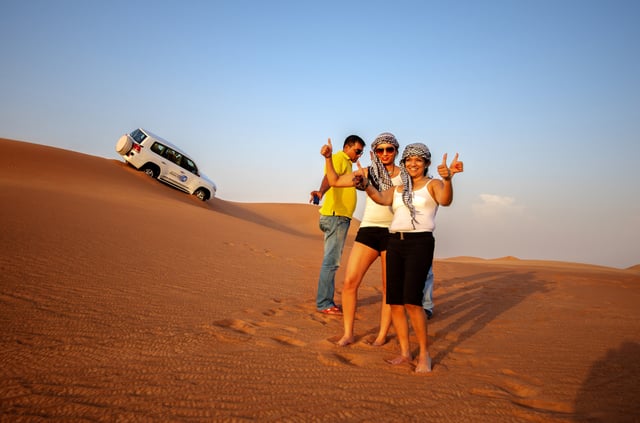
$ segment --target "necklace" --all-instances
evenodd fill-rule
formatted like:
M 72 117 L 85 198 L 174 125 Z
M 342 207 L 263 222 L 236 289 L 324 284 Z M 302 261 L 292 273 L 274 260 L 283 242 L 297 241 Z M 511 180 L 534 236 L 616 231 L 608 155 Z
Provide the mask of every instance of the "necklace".
M 390 176 L 393 177 L 396 169 L 396 167 L 395 163 L 393 164 L 392 165 L 392 169 L 389 173 Z

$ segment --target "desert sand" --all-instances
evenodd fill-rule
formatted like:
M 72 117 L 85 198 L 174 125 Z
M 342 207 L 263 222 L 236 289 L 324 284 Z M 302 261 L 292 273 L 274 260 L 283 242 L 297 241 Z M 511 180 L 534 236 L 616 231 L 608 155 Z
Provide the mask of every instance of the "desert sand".
M 39 145 L 3 139 L 0 143 L 0 421 L 182 421 L 509 422 L 640 421 L 640 268 L 618 269 L 572 263 L 521 260 L 510 256 L 490 261 L 466 256 L 435 261 L 435 316 L 429 323 L 430 349 L 435 366 L 429 375 L 415 375 L 411 363 L 393 367 L 383 361 L 398 352 L 394 331 L 386 345 L 372 348 L 366 342 L 377 330 L 381 297 L 379 262 L 369 271 L 360 289 L 355 344 L 341 348 L 334 344 L 342 332 L 342 318 L 316 313 L 314 298 L 322 250 L 317 207 L 305 204 L 258 204 L 229 202 L 218 198 L 206 203 L 153 180 L 122 162 Z M 357 226 L 354 222 L 336 283 L 338 303 L 343 272 Z

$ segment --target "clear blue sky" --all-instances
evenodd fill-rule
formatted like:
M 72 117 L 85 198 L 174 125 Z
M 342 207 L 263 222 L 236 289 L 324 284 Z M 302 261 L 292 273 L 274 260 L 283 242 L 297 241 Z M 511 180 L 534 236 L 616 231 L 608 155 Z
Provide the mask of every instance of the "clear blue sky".
M 552 259 L 626 267 L 640 262 L 640 1 L 605 0 L 399 1 L 186 1 L 0 0 L 0 137 L 20 139 L 114 159 L 116 138 L 137 127 L 144 127 L 183 147 L 219 186 L 218 197 L 230 201 L 307 203 L 309 192 L 318 187 L 324 163 L 318 149 L 330 136 L 336 145 L 353 132 L 370 143 L 380 131 L 394 132 L 402 146 L 416 141 L 428 144 L 437 163 L 445 152 L 459 152 L 466 171 L 455 179 L 455 204 L 438 212 L 437 257 L 464 255 L 491 258 L 512 255 L 525 259 Z

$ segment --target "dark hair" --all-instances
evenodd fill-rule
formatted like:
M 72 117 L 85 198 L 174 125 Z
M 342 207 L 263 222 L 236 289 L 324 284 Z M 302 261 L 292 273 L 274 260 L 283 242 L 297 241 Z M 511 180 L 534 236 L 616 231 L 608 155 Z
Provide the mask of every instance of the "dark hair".
M 343 146 L 343 148 L 347 146 L 352 146 L 357 143 L 361 143 L 363 147 L 367 145 L 366 144 L 362 138 L 356 135 L 349 135 L 345 140 Z

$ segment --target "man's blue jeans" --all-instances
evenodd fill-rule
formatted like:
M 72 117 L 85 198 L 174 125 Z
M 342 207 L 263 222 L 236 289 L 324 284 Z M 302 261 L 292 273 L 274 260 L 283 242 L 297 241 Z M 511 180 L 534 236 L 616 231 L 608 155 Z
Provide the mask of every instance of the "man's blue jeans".
M 323 310 L 335 306 L 334 298 L 335 284 L 335 274 L 339 266 L 348 230 L 350 225 L 351 219 L 343 216 L 329 216 L 321 215 L 319 223 L 319 227 L 324 233 L 324 255 L 319 278 L 318 285 L 316 303 L 318 310 Z
M 430 311 L 433 311 L 433 304 L 432 297 L 434 277 L 433 271 L 433 267 L 431 267 L 428 272 L 427 278 L 425 282 L 425 285 L 423 293 L 424 297 L 423 298 L 423 308 Z

